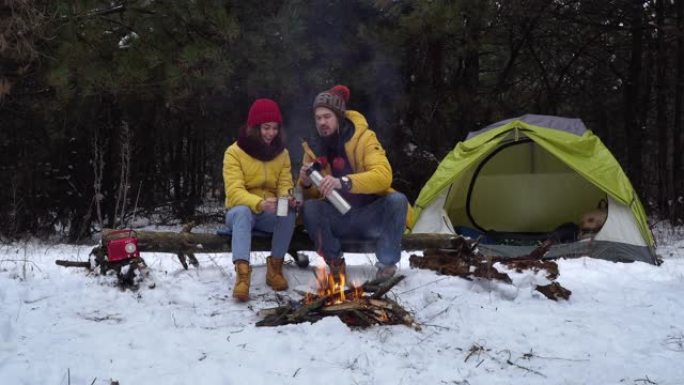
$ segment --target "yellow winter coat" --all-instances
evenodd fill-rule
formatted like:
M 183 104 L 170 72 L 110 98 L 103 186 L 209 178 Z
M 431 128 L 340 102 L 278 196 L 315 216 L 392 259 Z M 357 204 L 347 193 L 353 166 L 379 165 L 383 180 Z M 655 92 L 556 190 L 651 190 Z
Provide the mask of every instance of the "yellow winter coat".
M 269 161 L 261 161 L 251 156 L 240 148 L 236 142 L 227 148 L 224 155 L 223 168 L 223 176 L 226 196 L 225 205 L 228 209 L 240 205 L 248 206 L 255 213 L 261 213 L 260 204 L 265 198 L 287 196 L 293 187 L 290 156 L 286 149 L 273 159 Z
M 383 196 L 395 191 L 391 186 L 392 182 L 392 169 L 385 152 L 374 131 L 370 130 L 366 119 L 361 113 L 348 109 L 344 115 L 354 124 L 354 134 L 344 145 L 346 154 L 353 172 L 348 176 L 352 183 L 351 193 L 362 194 L 375 194 Z M 307 142 L 303 142 L 304 154 L 302 164 L 312 163 L 317 157 Z M 319 198 L 320 194 L 317 188 L 304 189 L 304 198 Z M 409 203 L 407 215 L 407 226 L 412 223 L 413 209 Z M 329 163 L 321 174 L 326 175 L 332 174 Z

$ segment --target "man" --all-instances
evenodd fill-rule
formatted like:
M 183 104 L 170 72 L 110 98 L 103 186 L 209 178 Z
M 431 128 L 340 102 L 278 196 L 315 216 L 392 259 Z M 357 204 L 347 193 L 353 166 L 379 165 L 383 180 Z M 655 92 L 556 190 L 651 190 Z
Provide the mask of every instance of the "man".
M 351 93 L 346 86 L 338 85 L 316 96 L 313 105 L 317 137 L 310 143 L 304 142 L 304 156 L 298 182 L 302 187 L 305 199 L 303 207 L 303 220 L 308 233 L 336 279 L 346 270 L 340 240 L 344 238 L 376 240 L 377 271 L 376 278 L 387 279 L 395 274 L 401 253 L 401 241 L 410 208 L 406 196 L 391 189 L 392 170 L 384 150 L 362 114 L 345 108 Z M 328 200 L 311 198 L 327 197 L 335 190 L 353 207 L 345 214 L 341 214 Z M 315 163 L 320 167 L 323 178 L 318 187 L 314 185 L 309 175 L 309 169 Z

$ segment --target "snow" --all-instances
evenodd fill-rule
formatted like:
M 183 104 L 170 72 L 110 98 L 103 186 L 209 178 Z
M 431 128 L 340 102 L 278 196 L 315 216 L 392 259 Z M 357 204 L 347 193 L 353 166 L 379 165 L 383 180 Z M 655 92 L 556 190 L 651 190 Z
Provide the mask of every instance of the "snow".
M 429 271 L 408 268 L 409 252 L 402 256 L 400 272 L 408 277 L 390 292 L 422 325 L 421 332 L 402 325 L 353 330 L 332 316 L 319 322 L 268 328 L 256 328 L 259 309 L 276 306 L 276 295 L 264 285 L 265 255 L 253 253 L 252 302 L 236 303 L 230 298 L 234 274 L 229 254 L 197 254 L 201 268 L 184 270 L 172 254 L 145 253 L 156 288 L 141 287 L 138 291 L 119 290 L 115 277 L 90 274 L 85 269 L 57 267 L 55 259 L 86 260 L 92 246 L 50 245 L 33 242 L 0 246 L 0 383 L 4 385 L 25 384 L 109 384 L 116 379 L 121 385 L 140 384 L 537 384 L 684 384 L 684 241 L 672 239 L 658 249 L 665 261 L 660 267 L 641 263 L 623 264 L 585 258 L 559 261 L 559 283 L 573 292 L 569 301 L 553 302 L 533 290 L 535 285 L 547 283 L 542 274 L 510 272 L 514 285 L 441 276 Z M 312 272 L 289 263 L 284 270 L 292 288 L 283 294 L 295 300 L 314 283 Z M 349 277 L 361 282 L 373 275 L 373 255 L 349 255 Z M 312 255 L 314 266 L 323 261 Z

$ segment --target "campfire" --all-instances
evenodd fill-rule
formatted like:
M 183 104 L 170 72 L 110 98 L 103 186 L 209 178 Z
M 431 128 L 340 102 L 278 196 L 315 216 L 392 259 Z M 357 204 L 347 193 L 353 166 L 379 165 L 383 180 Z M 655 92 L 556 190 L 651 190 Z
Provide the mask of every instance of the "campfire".
M 316 293 L 307 292 L 301 301 L 293 301 L 285 305 L 261 310 L 258 314 L 264 318 L 255 325 L 260 326 L 272 326 L 308 322 L 315 322 L 327 316 L 336 316 L 350 327 L 368 327 L 374 325 L 392 325 L 401 324 L 420 329 L 409 313 L 395 301 L 385 296 L 390 289 L 403 280 L 405 276 L 399 275 L 386 280 L 375 280 L 357 285 L 352 284 L 347 287 L 347 277 L 342 273 L 337 279 L 324 268 L 315 269 Z
M 341 273 L 336 281 L 335 276 L 322 267 L 317 267 L 314 271 L 317 287 L 316 294 L 308 292 L 304 295 L 303 304 L 310 304 L 319 298 L 326 298 L 326 305 L 331 305 L 340 304 L 349 301 L 362 300 L 364 292 L 362 284 L 351 282 L 348 290 L 346 282 L 346 273 Z

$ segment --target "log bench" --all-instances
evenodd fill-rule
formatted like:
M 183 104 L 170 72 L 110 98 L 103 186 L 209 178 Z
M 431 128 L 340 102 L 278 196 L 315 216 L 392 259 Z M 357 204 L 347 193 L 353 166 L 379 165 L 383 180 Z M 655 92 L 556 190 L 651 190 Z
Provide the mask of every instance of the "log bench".
M 140 252 L 155 252 L 176 254 L 185 268 L 187 268 L 187 259 L 192 264 L 198 264 L 194 254 L 199 253 L 231 252 L 231 236 L 212 233 L 190 233 L 191 227 L 186 227 L 180 232 L 136 231 L 138 239 L 138 247 Z M 457 235 L 449 234 L 407 234 L 402 237 L 402 250 L 449 249 L 455 249 L 463 244 L 463 238 Z M 302 227 L 296 227 L 293 235 L 288 253 L 294 258 L 298 266 L 305 267 L 309 264 L 308 257 L 298 251 L 315 251 L 315 246 Z M 371 253 L 375 251 L 375 240 L 347 239 L 341 241 L 344 252 L 359 253 Z M 266 233 L 252 235 L 252 251 L 269 251 L 271 247 L 271 235 Z M 102 233 L 102 245 L 112 238 L 113 229 L 104 229 Z M 99 246 L 100 252 L 104 252 L 104 248 Z

